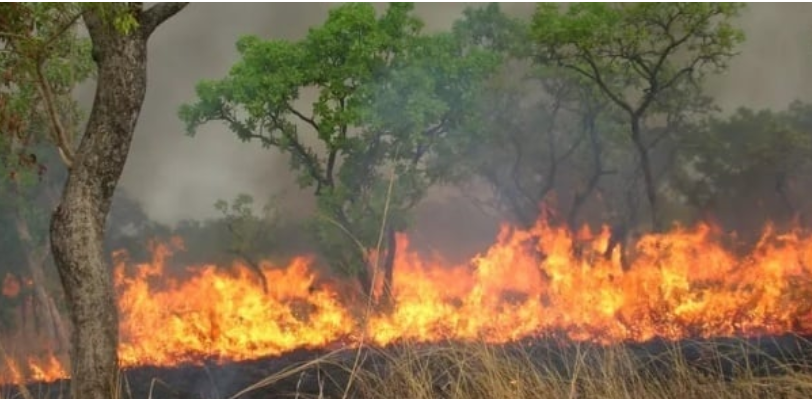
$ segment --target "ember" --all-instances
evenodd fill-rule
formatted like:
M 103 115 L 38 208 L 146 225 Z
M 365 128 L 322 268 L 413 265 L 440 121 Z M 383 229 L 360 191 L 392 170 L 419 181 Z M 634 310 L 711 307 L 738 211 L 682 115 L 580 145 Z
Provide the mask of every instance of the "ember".
M 114 273 L 121 312 L 121 362 L 124 367 L 199 364 L 204 360 L 235 361 L 274 356 L 300 349 L 320 349 L 340 341 L 356 347 L 363 335 L 368 343 L 382 346 L 400 342 L 479 341 L 504 344 L 528 337 L 557 337 L 600 344 L 731 336 L 780 335 L 786 333 L 812 334 L 812 287 L 809 276 L 812 259 L 812 236 L 796 230 L 782 235 L 767 227 L 759 243 L 744 257 L 722 247 L 720 235 L 707 225 L 644 236 L 635 244 L 633 261 L 624 272 L 617 248 L 610 258 L 602 256 L 609 239 L 608 227 L 596 232 L 585 229 L 578 233 L 579 250 L 574 252 L 575 238 L 567 229 L 555 227 L 541 220 L 529 231 L 504 226 L 494 245 L 466 265 L 449 265 L 425 259 L 410 250 L 407 236 L 399 236 L 394 283 L 395 305 L 389 312 L 373 314 L 363 323 L 363 304 L 346 303 L 332 284 L 315 285 L 317 273 L 309 257 L 299 257 L 284 267 L 263 262 L 265 276 L 271 284 L 267 293 L 249 269 L 239 264 L 228 270 L 210 265 L 189 266 L 187 278 L 166 276 L 166 262 L 179 242 L 155 246 L 152 263 L 131 265 L 120 257 Z M 25 379 L 46 381 L 64 377 L 66 368 L 51 356 L 29 363 Z

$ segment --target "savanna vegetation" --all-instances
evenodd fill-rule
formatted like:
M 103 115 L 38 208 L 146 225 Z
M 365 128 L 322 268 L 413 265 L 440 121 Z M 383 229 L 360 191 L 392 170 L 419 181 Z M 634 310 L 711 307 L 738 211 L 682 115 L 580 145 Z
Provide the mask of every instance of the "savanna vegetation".
M 259 259 L 282 258 L 305 252 L 317 254 L 324 267 L 355 280 L 359 295 L 371 295 L 374 271 L 386 277 L 377 305 L 386 307 L 395 254 L 395 233 L 408 231 L 415 212 L 433 187 L 488 188 L 471 200 L 517 225 L 533 225 L 547 204 L 553 222 L 576 228 L 584 224 L 612 226 L 613 246 L 626 247 L 640 233 L 666 230 L 673 225 L 710 221 L 746 242 L 755 240 L 767 221 L 781 227 L 806 226 L 812 162 L 812 105 L 796 101 L 783 109 L 742 109 L 723 114 L 703 89 L 707 78 L 731 66 L 745 37 L 735 22 L 744 5 L 736 3 L 540 4 L 524 19 L 505 14 L 496 4 L 468 8 L 446 32 L 428 33 L 409 2 L 379 7 L 353 2 L 332 8 L 325 22 L 295 41 L 245 35 L 235 45 L 240 55 L 227 75 L 198 83 L 195 95 L 177 113 L 192 136 L 204 125 L 215 124 L 234 137 L 285 155 L 302 189 L 315 198 L 318 210 L 305 220 L 288 218 L 276 204 L 235 192 L 215 205 L 221 216 L 208 220 L 188 220 L 171 227 L 152 220 L 129 193 L 117 188 L 147 86 L 147 43 L 152 32 L 184 8 L 186 4 L 4 3 L 0 8 L 0 268 L 5 280 L 0 298 L 0 329 L 46 335 L 58 348 L 72 347 L 72 397 L 107 398 L 116 391 L 118 332 L 109 254 L 124 248 L 134 259 L 148 257 L 147 241 L 179 235 L 187 248 L 173 259 L 179 264 L 206 262 L 228 264 L 235 258 L 255 267 Z M 744 373 L 740 385 L 705 380 L 687 370 L 666 384 L 651 385 L 627 363 L 576 372 L 583 377 L 560 378 L 541 369 L 523 375 L 524 365 L 479 348 L 473 364 L 459 357 L 467 352 L 458 349 L 392 358 L 391 376 L 358 374 L 359 383 L 378 397 L 433 397 L 427 359 L 437 357 L 475 368 L 449 382 L 449 397 L 538 397 L 533 392 L 550 392 L 549 397 L 763 397 L 766 385 L 786 388 L 787 397 L 809 397 L 809 375 L 798 374 L 783 380 L 758 380 Z M 91 109 L 82 109 L 72 96 L 73 88 L 88 81 L 97 84 Z

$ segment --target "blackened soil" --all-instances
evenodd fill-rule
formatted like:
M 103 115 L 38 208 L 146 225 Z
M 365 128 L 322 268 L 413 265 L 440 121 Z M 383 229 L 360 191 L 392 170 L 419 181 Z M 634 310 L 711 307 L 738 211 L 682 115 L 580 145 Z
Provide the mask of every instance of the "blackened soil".
M 731 338 L 688 340 L 678 342 L 654 341 L 610 347 L 586 344 L 561 344 L 548 339 L 527 339 L 520 342 L 499 346 L 502 354 L 530 359 L 540 367 L 557 369 L 559 375 L 566 378 L 578 353 L 581 359 L 598 367 L 609 352 L 622 349 L 633 357 L 636 371 L 652 378 L 667 378 L 675 371 L 676 359 L 682 359 L 684 364 L 710 376 L 729 379 L 742 372 L 758 375 L 779 375 L 789 370 L 812 372 L 812 340 L 808 337 L 786 335 L 748 339 Z M 341 398 L 349 375 L 348 370 L 356 359 L 357 351 L 348 349 L 331 355 L 329 362 L 300 369 L 296 368 L 324 356 L 326 352 L 310 350 L 295 351 L 279 357 L 227 363 L 205 362 L 201 364 L 172 367 L 140 367 L 124 371 L 124 397 L 135 399 L 226 399 L 267 378 L 288 371 L 289 375 L 239 397 L 248 399 L 293 398 L 298 391 L 298 398 Z M 366 370 L 385 373 L 386 367 L 385 355 L 395 355 L 406 348 L 402 344 L 382 349 L 363 349 L 359 365 Z M 33 397 L 39 399 L 69 397 L 67 380 L 48 384 L 38 383 L 27 386 Z M 2 391 L 11 395 L 3 397 L 20 397 L 15 387 L 5 387 Z M 432 348 L 429 344 L 409 345 L 409 350 Z

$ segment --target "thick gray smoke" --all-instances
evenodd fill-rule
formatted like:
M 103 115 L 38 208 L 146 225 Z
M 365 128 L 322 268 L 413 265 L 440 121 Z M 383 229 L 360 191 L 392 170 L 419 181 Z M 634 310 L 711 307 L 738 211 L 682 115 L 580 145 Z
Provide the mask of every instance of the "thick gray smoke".
M 149 89 L 122 185 L 142 203 L 151 217 L 162 222 L 172 223 L 184 218 L 201 218 L 214 214 L 213 203 L 220 198 L 232 198 L 238 192 L 248 192 L 261 199 L 284 190 L 286 213 L 307 211 L 312 205 L 312 193 L 299 191 L 288 169 L 287 160 L 273 150 L 265 150 L 255 143 L 242 143 L 223 127 L 213 124 L 202 129 L 196 138 L 186 137 L 175 112 L 180 104 L 193 99 L 193 87 L 198 80 L 221 78 L 238 58 L 233 45 L 240 35 L 255 34 L 268 38 L 298 39 L 305 35 L 309 27 L 322 23 L 333 4 L 320 3 L 234 4 L 200 4 L 193 4 L 159 30 L 151 39 Z M 740 22 L 748 37 L 740 55 L 726 74 L 713 78 L 708 89 L 726 110 L 740 106 L 781 108 L 794 99 L 809 99 L 812 92 L 812 42 L 810 38 L 812 6 L 804 4 L 765 4 L 751 4 Z M 495 222 L 472 206 L 467 207 L 452 193 L 434 194 L 420 210 L 416 240 L 432 242 L 451 231 L 480 232 L 469 237 L 457 237 L 458 241 L 473 243 L 492 239 Z M 417 5 L 417 12 L 425 21 L 429 30 L 447 29 L 467 5 L 463 3 L 422 4 Z M 533 4 L 503 4 L 505 10 L 516 15 L 530 15 Z M 449 201 L 457 202 L 452 208 L 444 205 Z M 453 213 L 438 210 L 454 209 Z
M 717 99 L 720 106 L 729 111 L 741 106 L 756 108 L 767 108 L 784 109 L 792 100 L 812 101 L 812 49 L 812 26 L 808 23 L 812 15 L 812 4 L 768 3 L 749 3 L 745 12 L 739 22 L 739 26 L 745 31 L 746 40 L 738 57 L 733 59 L 730 70 L 722 76 L 711 79 L 706 90 Z

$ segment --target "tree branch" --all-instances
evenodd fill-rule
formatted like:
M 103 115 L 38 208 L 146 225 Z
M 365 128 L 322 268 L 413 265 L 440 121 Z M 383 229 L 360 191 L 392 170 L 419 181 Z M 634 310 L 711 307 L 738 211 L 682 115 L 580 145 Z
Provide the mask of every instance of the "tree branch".
M 431 140 L 440 134 L 443 133 L 450 118 L 449 114 L 445 114 L 442 118 L 440 122 L 436 125 L 422 132 L 422 137 L 427 140 Z M 418 143 L 418 144 L 414 154 L 412 158 L 412 166 L 417 165 L 421 160 L 424 155 L 428 152 L 430 145 L 426 145 L 422 142 Z
M 523 149 L 525 145 L 514 134 L 509 135 L 509 139 L 515 149 L 516 153 L 511 169 L 510 174 L 514 187 L 515 191 L 523 196 L 525 201 L 532 203 L 536 200 L 525 188 L 521 180 L 520 172 L 521 164 L 523 163 L 524 155 Z M 514 200 L 514 206 L 518 208 L 520 205 L 515 202 L 515 197 L 511 196 L 509 197 Z
M 49 37 L 39 50 L 41 55 L 60 37 L 72 26 L 81 18 L 82 14 L 78 13 L 72 17 L 62 26 L 57 30 L 57 32 Z
M 334 169 L 337 158 L 339 147 L 334 144 L 331 136 L 326 143 L 329 150 L 325 174 L 325 182 L 330 187 L 334 185 Z M 308 118 L 291 107 L 290 110 L 302 120 L 310 124 L 320 136 L 319 126 L 312 118 Z M 339 128 L 339 140 L 343 142 L 346 138 L 348 128 L 346 123 L 342 123 Z M 342 97 L 339 101 L 342 114 L 345 110 L 345 98 Z
M 269 285 L 266 277 L 258 261 L 257 262 L 245 251 L 233 247 L 229 249 L 230 253 L 241 258 L 247 265 L 257 276 L 260 280 L 264 293 L 268 293 Z M 226 226 L 230 233 L 238 240 L 244 241 L 248 239 L 237 232 L 232 222 L 235 222 L 233 217 L 226 221 Z
M 139 22 L 143 33 L 145 37 L 149 37 L 157 27 L 168 19 L 182 10 L 190 3 L 186 2 L 169 2 L 167 3 L 158 3 L 146 10 L 140 15 Z
M 301 120 L 306 123 L 312 127 L 313 127 L 318 133 L 320 129 L 318 125 L 313 118 L 308 117 L 303 114 L 299 111 L 292 107 L 288 107 L 289 111 L 299 118 Z
M 313 179 L 317 182 L 317 186 L 316 193 L 319 193 L 322 185 L 332 186 L 332 182 L 328 181 L 321 172 L 321 165 L 317 156 L 306 149 L 298 139 L 296 133 L 284 128 L 278 117 L 274 115 L 270 115 L 271 120 L 275 126 L 286 139 L 288 145 L 283 145 L 280 141 L 276 140 L 275 145 L 282 150 L 288 150 L 294 157 L 298 157 L 310 174 Z M 263 140 L 268 140 L 264 136 L 252 134 L 251 136 Z
M 37 86 L 41 96 L 45 102 L 46 108 L 50 121 L 52 136 L 58 149 L 60 157 L 68 169 L 72 168 L 75 155 L 71 146 L 70 140 L 60 119 L 57 113 L 54 101 L 54 96 L 51 90 L 50 84 L 42 70 L 42 63 L 38 61 L 36 66 L 37 82 Z
M 543 200 L 554 187 L 557 178 L 559 159 L 557 155 L 557 149 L 554 135 L 555 127 L 560 109 L 562 105 L 562 96 L 565 90 L 566 89 L 562 86 L 555 92 L 555 100 L 547 128 L 547 140 L 550 162 L 548 173 L 549 175 L 545 183 L 541 188 L 538 195 L 537 201 Z
M 321 172 L 320 162 L 317 156 L 308 151 L 299 141 L 295 134 L 287 130 L 280 119 L 273 115 L 269 115 L 270 121 L 269 131 L 268 135 L 263 134 L 264 121 L 261 126 L 258 133 L 256 133 L 244 123 L 238 120 L 235 116 L 233 111 L 222 106 L 216 118 L 209 119 L 209 121 L 216 120 L 220 120 L 228 123 L 230 129 L 237 134 L 239 138 L 245 141 L 249 141 L 252 139 L 257 139 L 266 147 L 275 147 L 283 153 L 288 152 L 292 156 L 302 163 L 308 174 L 315 180 L 317 194 L 320 190 L 322 185 L 328 184 Z M 277 138 L 273 137 L 273 131 L 278 131 L 284 136 L 285 142 Z
M 669 55 L 670 55 L 680 46 L 686 43 L 696 32 L 700 24 L 698 23 L 690 29 L 681 37 L 675 40 L 670 33 L 671 26 L 677 16 L 672 16 L 663 28 L 671 41 L 661 52 L 656 62 L 653 67 L 649 69 L 650 73 L 648 77 L 649 89 L 635 112 L 638 116 L 643 114 L 658 94 L 665 90 L 678 80 L 684 74 L 689 74 L 694 71 L 694 66 L 702 59 L 699 57 L 692 62 L 690 66 L 682 69 L 671 78 L 668 82 L 661 84 L 658 80 L 658 76 Z
M 604 80 L 600 73 L 600 70 L 592 58 L 591 54 L 588 51 L 584 50 L 585 55 L 583 59 L 589 66 L 593 73 L 591 74 L 583 69 L 572 64 L 563 63 L 562 66 L 577 72 L 586 77 L 593 80 L 606 95 L 615 103 L 631 115 L 634 111 L 630 105 L 610 89 L 608 85 Z

